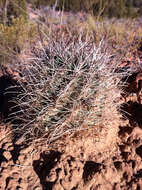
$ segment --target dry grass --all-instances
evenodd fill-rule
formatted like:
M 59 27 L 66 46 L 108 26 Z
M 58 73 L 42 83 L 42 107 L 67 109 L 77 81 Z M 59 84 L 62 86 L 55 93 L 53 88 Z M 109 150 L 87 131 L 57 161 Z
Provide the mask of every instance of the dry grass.
M 137 46 L 139 42 L 142 38 L 142 31 L 141 22 L 139 18 L 131 19 L 133 18 L 123 18 L 119 19 L 115 18 L 107 19 L 109 18 L 103 18 L 99 16 L 97 17 L 82 12 L 74 14 L 70 12 L 66 12 L 56 11 L 55 10 L 48 7 L 50 9 L 46 10 L 41 10 L 36 11 L 36 15 L 39 15 L 39 19 L 35 20 L 40 24 L 40 29 L 47 35 L 52 35 L 53 30 L 54 32 L 54 36 L 52 36 L 53 39 L 55 35 L 55 40 L 59 38 L 62 34 L 62 32 L 67 33 L 70 37 L 73 35 L 80 34 L 78 33 L 83 32 L 87 34 L 90 33 L 93 37 L 94 40 L 97 45 L 100 41 L 103 37 L 108 44 L 111 52 L 112 53 L 114 53 L 118 55 L 123 59 L 125 57 L 131 57 L 131 53 L 137 49 Z M 42 38 L 44 38 L 44 35 L 42 35 Z
M 20 50 L 21 52 L 25 52 L 26 48 L 31 46 L 33 42 L 34 42 L 38 39 L 46 40 L 46 35 L 51 36 L 52 40 L 54 38 L 55 41 L 61 37 L 62 33 L 66 33 L 69 37 L 77 35 L 81 32 L 85 34 L 91 34 L 96 44 L 98 44 L 103 37 L 109 45 L 110 50 L 112 54 L 119 54 L 122 58 L 126 56 L 128 57 L 132 56 L 130 52 L 134 51 L 137 47 L 138 41 L 142 40 L 142 29 L 138 19 L 119 19 L 113 18 L 111 19 L 98 17 L 94 17 L 85 13 L 81 12 L 75 14 L 68 12 L 56 11 L 55 7 L 46 9 L 36 10 L 32 10 L 29 6 L 28 11 L 29 19 L 26 21 L 21 17 L 13 20 L 13 24 L 10 26 L 4 26 L 2 23 L 0 26 L 0 41 L 1 43 L 0 48 L 1 52 L 0 54 L 1 62 L 5 64 L 6 63 L 10 63 L 17 55 L 16 51 Z

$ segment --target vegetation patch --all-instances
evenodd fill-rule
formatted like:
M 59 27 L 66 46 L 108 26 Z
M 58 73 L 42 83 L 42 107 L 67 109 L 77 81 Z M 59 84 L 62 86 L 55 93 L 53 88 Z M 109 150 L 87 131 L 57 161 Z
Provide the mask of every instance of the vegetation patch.
M 26 137 L 38 138 L 39 137 L 46 136 L 49 141 L 52 141 L 60 137 L 69 132 L 73 133 L 79 130 L 83 130 L 92 127 L 99 126 L 107 126 L 117 118 L 117 109 L 120 104 L 116 101 L 119 97 L 120 93 L 119 87 L 121 86 L 121 75 L 115 72 L 116 64 L 114 69 L 110 62 L 110 57 L 108 53 L 102 51 L 103 42 L 100 43 L 98 47 L 96 47 L 95 43 L 86 36 L 85 41 L 81 34 L 76 41 L 72 36 L 72 40 L 62 37 L 62 39 L 55 42 L 50 40 L 47 47 L 39 43 L 39 49 L 35 48 L 32 52 L 31 56 L 22 62 L 20 66 L 20 71 L 27 82 L 26 84 L 21 83 L 22 91 L 14 101 L 15 101 L 20 111 L 11 114 L 10 118 L 15 124 L 17 119 L 22 122 L 20 126 L 18 122 L 17 131 L 21 133 Z

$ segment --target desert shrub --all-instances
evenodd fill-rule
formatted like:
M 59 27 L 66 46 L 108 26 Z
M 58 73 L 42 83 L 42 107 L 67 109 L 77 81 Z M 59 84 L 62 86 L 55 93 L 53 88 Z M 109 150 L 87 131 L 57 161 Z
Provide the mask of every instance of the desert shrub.
M 26 21 L 24 17 L 22 16 L 20 16 L 20 17 L 12 19 L 12 24 L 9 26 L 2 24 L 0 24 L 0 55 L 1 63 L 9 62 L 13 59 L 13 55 L 14 56 L 26 47 L 28 42 L 32 42 L 32 41 L 36 35 L 36 28 L 34 24 Z
M 0 22 L 4 24 L 8 25 L 12 24 L 12 19 L 15 18 L 20 17 L 18 16 L 22 17 L 21 16 L 25 19 L 27 19 L 27 9 L 26 0 L 0 0 L 0 6 L 1 10 L 0 15 Z
M 73 133 L 79 130 L 83 130 L 92 127 L 97 130 L 101 130 L 96 127 L 99 126 L 109 126 L 117 116 L 117 110 L 119 103 L 117 100 L 120 91 L 118 88 L 121 76 L 115 73 L 114 70 L 113 65 L 109 64 L 110 58 L 105 50 L 102 54 L 103 41 L 97 48 L 94 42 L 90 40 L 87 36 L 83 38 L 81 36 L 77 39 L 72 37 L 67 39 L 63 35 L 61 40 L 55 41 L 48 39 L 48 47 L 39 44 L 38 48 L 35 48 L 28 59 L 22 61 L 19 68 L 27 84 L 21 82 L 22 91 L 18 96 L 18 97 L 15 101 L 20 109 L 19 111 L 10 115 L 9 118 L 15 123 L 16 120 L 21 121 L 21 126 L 18 121 L 16 132 L 23 134 L 24 137 L 29 138 L 34 138 L 34 139 L 45 136 L 49 142 L 50 142 L 62 136 L 67 133 Z
M 31 3 L 33 8 L 38 9 L 42 6 L 46 6 L 48 4 L 49 5 L 53 5 L 51 4 L 56 2 L 57 1 L 52 0 L 48 0 L 48 3 L 47 0 L 27 0 L 28 3 Z M 52 2 L 53 3 L 51 3 L 51 2 Z
M 15 18 L 20 17 L 18 16 L 23 16 L 26 20 L 27 16 L 27 10 L 26 1 L 24 0 L 16 0 L 12 1 L 9 1 L 7 12 L 7 14 L 10 20 L 11 15 L 12 16 Z
M 83 1 L 79 0 L 57 0 L 59 1 L 53 0 L 49 0 L 48 2 L 44 0 L 41 1 L 37 0 L 32 0 L 30 1 L 36 8 L 40 8 L 41 6 L 45 6 L 49 5 L 50 6 L 54 6 L 56 3 L 56 8 L 62 10 L 69 11 L 73 11 L 75 12 L 80 11 L 84 11 L 88 13 L 92 13 L 95 17 L 96 16 L 100 15 L 106 17 L 116 17 L 120 18 L 121 17 L 136 17 L 138 14 L 138 12 L 134 10 L 134 5 L 135 3 L 131 0 L 90 0 Z
M 135 17 L 137 16 L 137 12 L 134 9 L 133 2 L 130 0 L 129 1 L 123 0 L 118 0 L 120 1 L 114 0 L 102 0 L 98 2 L 96 2 L 94 3 L 92 8 L 93 10 L 94 15 L 100 15 L 111 18 L 114 17 L 120 18 L 125 17 Z

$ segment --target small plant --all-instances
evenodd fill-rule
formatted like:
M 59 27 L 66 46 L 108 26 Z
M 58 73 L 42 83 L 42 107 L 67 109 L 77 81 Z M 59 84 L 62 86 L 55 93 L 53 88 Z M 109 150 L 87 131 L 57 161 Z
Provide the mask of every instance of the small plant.
M 77 39 L 72 37 L 71 39 L 62 36 L 62 39 L 55 42 L 49 39 L 47 48 L 40 44 L 40 47 L 33 50 L 29 59 L 23 60 L 19 68 L 27 84 L 21 82 L 21 86 L 22 90 L 14 101 L 16 102 L 18 108 L 20 108 L 18 112 L 13 113 L 9 116 L 15 124 L 18 119 L 17 132 L 23 134 L 24 137 L 37 139 L 36 138 L 44 136 L 48 137 L 48 143 L 60 137 L 69 132 L 73 133 L 76 131 L 92 127 L 100 126 L 107 125 L 113 121 L 117 114 L 117 108 L 119 104 L 116 100 L 119 96 L 120 91 L 118 87 L 120 84 L 120 74 L 115 74 L 113 66 L 109 62 L 110 60 L 107 52 L 101 53 L 102 45 L 102 41 L 97 48 L 93 41 L 86 36 L 85 38 L 81 36 Z M 19 120 L 21 124 L 19 126 Z

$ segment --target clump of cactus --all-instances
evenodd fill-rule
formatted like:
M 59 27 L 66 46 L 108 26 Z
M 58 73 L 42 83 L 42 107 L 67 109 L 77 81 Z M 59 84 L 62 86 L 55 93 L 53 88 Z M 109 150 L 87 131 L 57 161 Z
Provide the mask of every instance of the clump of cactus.
M 72 37 L 67 39 L 64 37 L 55 42 L 48 39 L 48 46 L 39 43 L 38 48 L 33 49 L 30 56 L 21 62 L 19 67 L 25 81 L 24 83 L 19 81 L 21 90 L 15 101 L 19 110 L 9 116 L 14 122 L 18 121 L 18 125 L 15 127 L 17 132 L 22 134 L 27 138 L 28 137 L 36 138 L 44 136 L 50 141 L 52 141 L 62 136 L 67 133 L 73 133 L 79 130 L 83 130 L 92 127 L 101 126 L 105 125 L 106 126 L 114 120 L 117 113 L 117 108 L 119 105 L 118 99 L 120 92 L 119 88 L 121 75 L 115 72 L 116 68 L 110 63 L 110 56 L 103 48 L 102 52 L 103 40 L 97 48 L 95 44 L 89 37 L 83 37 L 80 35 L 77 39 Z

